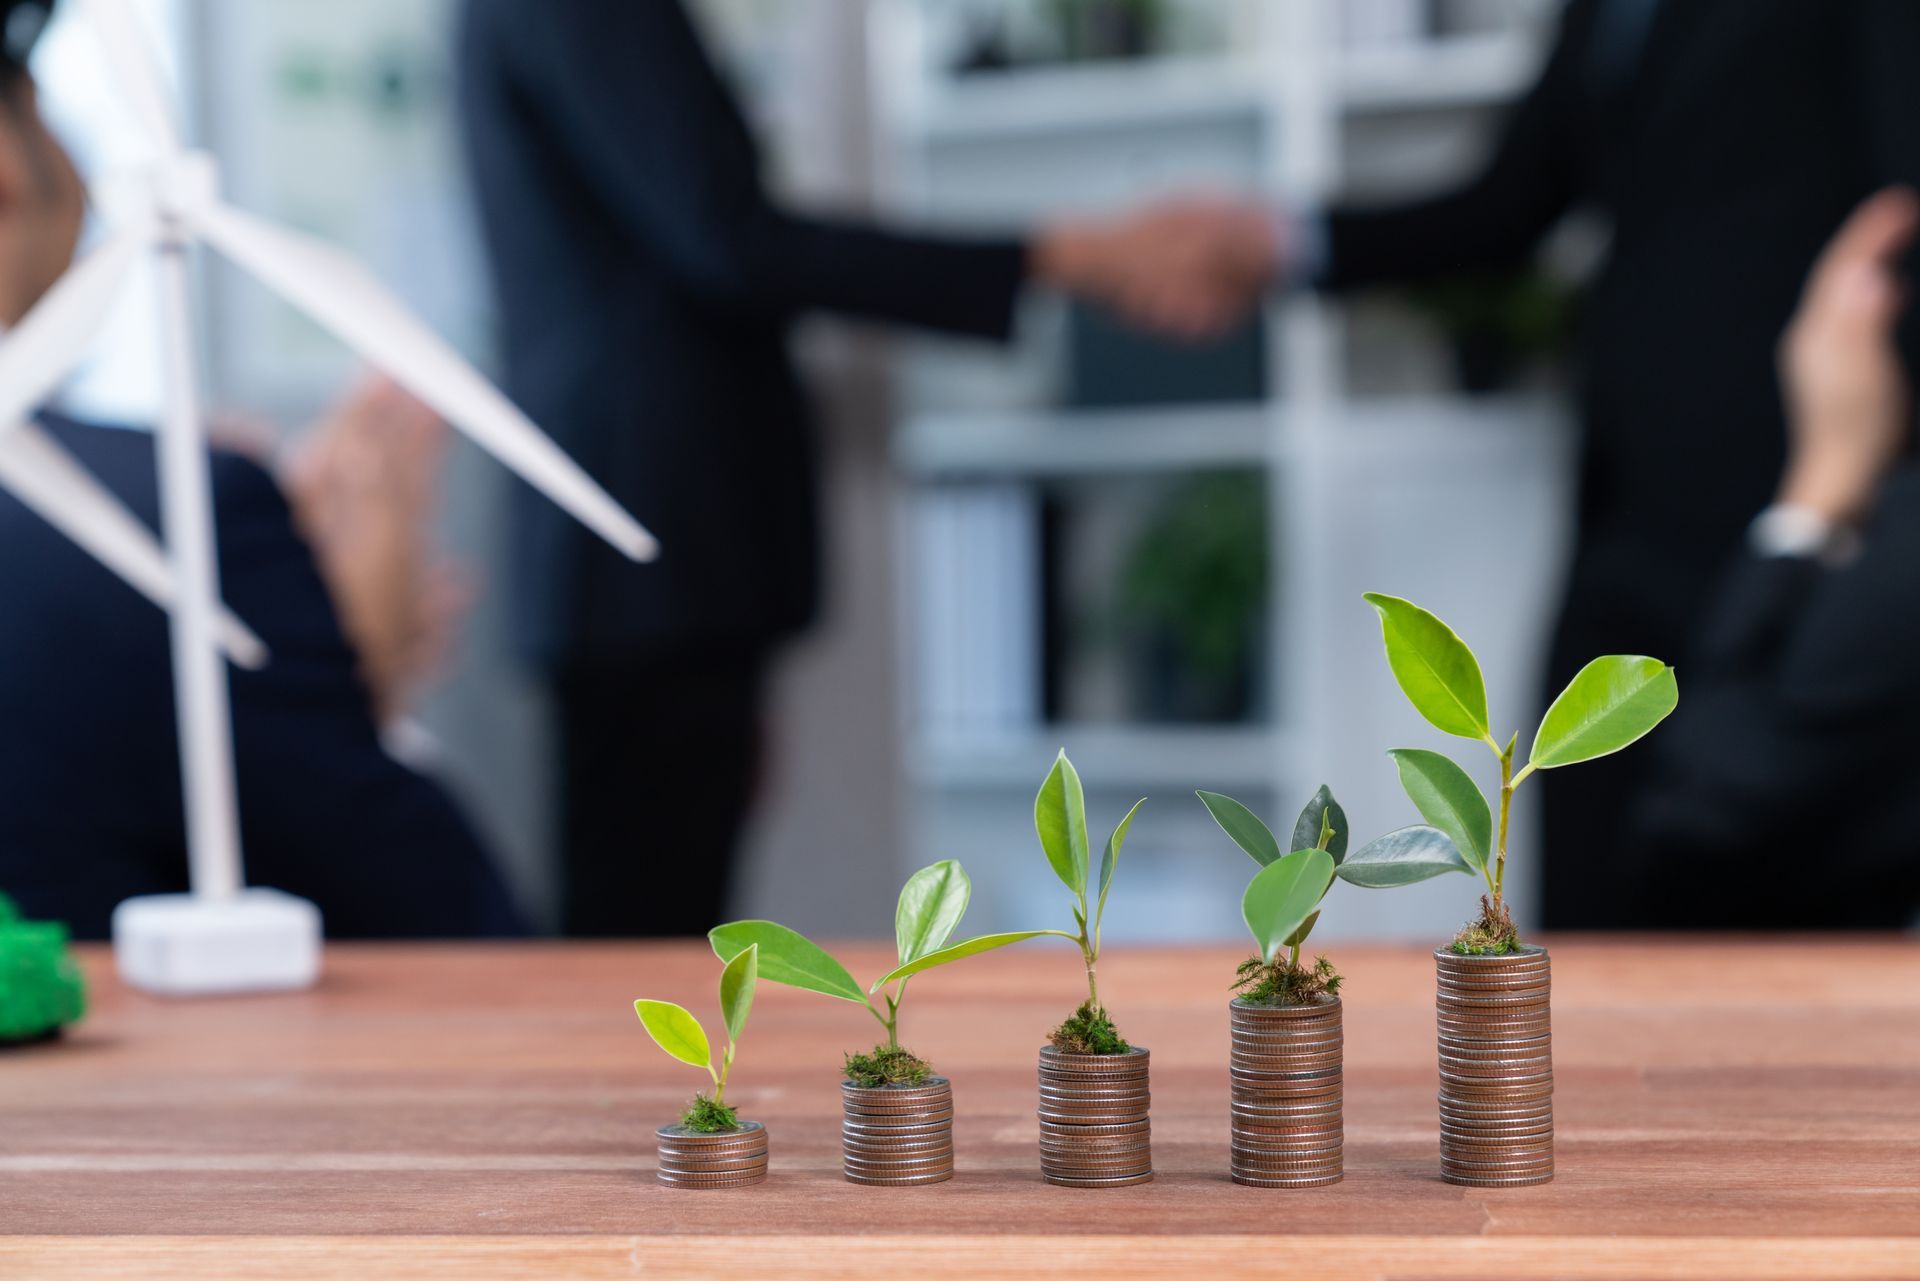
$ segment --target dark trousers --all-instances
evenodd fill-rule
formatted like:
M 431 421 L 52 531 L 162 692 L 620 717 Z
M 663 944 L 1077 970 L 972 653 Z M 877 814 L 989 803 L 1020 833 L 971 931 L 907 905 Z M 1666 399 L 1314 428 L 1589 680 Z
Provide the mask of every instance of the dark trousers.
M 567 936 L 697 936 L 721 922 L 758 773 L 765 657 L 757 651 L 749 654 L 708 654 L 570 666 L 555 683 L 562 772 L 562 929 Z

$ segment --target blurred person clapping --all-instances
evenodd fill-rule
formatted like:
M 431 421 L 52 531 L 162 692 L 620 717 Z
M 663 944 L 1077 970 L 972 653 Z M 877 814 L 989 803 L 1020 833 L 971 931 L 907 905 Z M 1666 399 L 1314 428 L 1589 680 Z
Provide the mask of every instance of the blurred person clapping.
M 250 877 L 316 902 L 331 937 L 477 935 L 521 932 L 523 926 L 487 851 L 445 791 L 382 751 L 375 704 L 395 704 L 431 644 L 430 571 L 417 541 L 432 488 L 427 426 L 380 387 L 359 392 L 334 419 L 304 487 L 326 583 L 273 475 L 244 451 L 213 448 L 208 467 L 222 597 L 270 649 L 264 668 L 230 674 L 238 806 Z M 167 617 L 10 495 L 0 495 L 0 775 L 0 884 L 31 917 L 68 921 L 78 938 L 106 937 L 113 908 L 128 896 L 186 891 L 187 856 Z M 71 266 L 84 212 L 83 192 L 65 151 L 43 122 L 25 60 L 45 0 L 0 0 L 0 326 L 16 326 Z M 148 432 L 91 424 L 42 409 L 39 424 L 142 522 L 160 526 L 154 440 Z
M 1779 362 L 1790 427 L 1790 452 L 1773 503 L 1750 525 L 1747 547 L 1722 574 L 1701 644 L 1683 668 L 1687 697 L 1654 742 L 1654 782 L 1628 812 L 1628 834 L 1605 873 L 1625 887 L 1637 926 L 1754 929 L 1896 928 L 1912 924 L 1920 907 L 1920 800 L 1905 747 L 1920 706 L 1920 680 L 1911 658 L 1920 627 L 1920 463 L 1913 451 L 1912 373 L 1895 339 L 1907 292 L 1899 267 L 1920 228 L 1920 199 L 1909 189 L 1890 189 L 1863 203 L 1823 252 L 1780 344 Z
M 415 697 L 439 677 L 474 595 L 467 569 L 437 550 L 434 535 L 447 443 L 445 424 L 429 409 L 383 376 L 366 378 L 292 448 L 280 474 L 301 532 L 312 548 L 348 638 L 352 641 L 379 720 L 384 724 L 406 713 Z
M 1787 455 L 1787 426 L 1773 370 L 1773 348 L 1821 246 L 1857 203 L 1882 186 L 1920 180 L 1920 5 L 1907 0 L 1569 0 L 1542 73 L 1501 123 L 1491 155 L 1462 183 L 1413 199 L 1288 209 L 1192 200 L 1146 212 L 1134 230 L 1189 269 L 1118 296 L 1141 317 L 1208 322 L 1251 296 L 1261 279 L 1342 291 L 1514 268 L 1526 260 L 1563 216 L 1576 208 L 1600 215 L 1611 228 L 1607 249 L 1582 302 L 1575 390 L 1582 433 L 1576 494 L 1577 541 L 1542 685 L 1551 697 L 1594 652 L 1684 654 L 1699 642 L 1706 598 L 1755 510 L 1773 492 Z M 1543 780 L 1543 925 L 1583 929 L 1631 920 L 1632 912 L 1596 874 L 1624 840 L 1621 817 L 1652 767 L 1651 753 L 1627 753 Z M 1920 330 L 1908 327 L 1903 342 L 1911 360 Z

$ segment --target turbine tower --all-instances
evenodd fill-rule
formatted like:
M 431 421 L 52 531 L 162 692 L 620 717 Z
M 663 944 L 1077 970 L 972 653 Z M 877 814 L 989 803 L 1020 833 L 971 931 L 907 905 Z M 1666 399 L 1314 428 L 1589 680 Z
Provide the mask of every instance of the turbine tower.
M 152 40 L 127 0 L 81 0 L 110 71 L 160 153 L 132 222 L 70 272 L 0 348 L 0 425 L 23 418 L 80 357 L 142 249 L 157 260 L 166 397 L 156 443 L 164 538 L 173 573 L 155 565 L 151 539 L 78 470 L 46 452 L 53 443 L 18 424 L 0 436 L 0 480 L 21 493 L 54 491 L 68 533 L 170 608 L 171 644 L 187 826 L 190 894 L 130 898 L 113 915 L 119 973 L 137 986 L 173 994 L 308 986 L 318 974 L 320 921 L 314 905 L 274 890 L 245 888 L 236 801 L 228 688 L 221 648 L 243 661 L 261 658 L 260 644 L 220 607 L 207 448 L 199 392 L 188 257 L 195 245 L 207 245 L 295 306 L 627 556 L 643 562 L 658 554 L 654 538 L 463 358 L 422 323 L 357 261 L 323 243 L 223 203 L 214 158 L 187 146 Z

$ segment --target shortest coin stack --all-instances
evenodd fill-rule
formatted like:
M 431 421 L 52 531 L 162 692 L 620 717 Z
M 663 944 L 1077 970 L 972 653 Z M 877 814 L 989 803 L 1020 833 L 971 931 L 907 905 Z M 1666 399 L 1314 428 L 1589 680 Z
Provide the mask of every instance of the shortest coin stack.
M 1149 1052 L 1140 1046 L 1118 1055 L 1073 1054 L 1048 1047 L 1039 1051 L 1039 1116 L 1041 1169 L 1046 1182 L 1063 1186 L 1095 1188 L 1138 1185 L 1152 1180 L 1149 1073 Z
M 846 1179 L 859 1184 L 905 1186 L 943 1182 L 953 1176 L 952 1122 L 954 1113 L 950 1082 L 941 1076 L 917 1084 L 864 1087 L 843 1080 L 843 1168 Z
M 688 1188 L 727 1188 L 758 1184 L 766 1179 L 768 1164 L 768 1137 L 763 1124 L 745 1120 L 737 1129 L 713 1133 L 698 1132 L 681 1125 L 664 1126 L 657 1129 L 659 1162 L 658 1180 L 670 1186 Z
M 1291 1006 L 1258 1006 L 1236 1000 L 1230 1003 L 1232 1096 L 1230 1167 L 1233 1181 L 1249 1186 L 1283 1188 L 1325 1186 L 1343 1178 L 1343 1009 L 1337 997 L 1324 1002 Z
M 1441 1170 L 1444 1181 L 1471 1186 L 1520 1186 L 1549 1182 L 1554 1174 L 1549 958 L 1544 949 L 1529 947 L 1507 955 L 1459 955 L 1446 948 L 1436 950 Z

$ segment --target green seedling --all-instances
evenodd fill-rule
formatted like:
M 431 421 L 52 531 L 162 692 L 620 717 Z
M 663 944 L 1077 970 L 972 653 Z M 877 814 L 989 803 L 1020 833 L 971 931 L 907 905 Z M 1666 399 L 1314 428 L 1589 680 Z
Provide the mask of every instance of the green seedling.
M 1097 975 L 1104 910 L 1122 846 L 1132 822 L 1144 800 L 1136 801 L 1111 834 L 1103 850 L 1096 881 L 1092 879 L 1091 849 L 1083 786 L 1079 775 L 1062 749 L 1035 799 L 1035 829 L 1050 867 L 1075 898 L 1072 907 L 1078 933 L 1051 930 L 1035 932 L 1073 940 L 1081 951 L 1088 985 L 1088 999 L 1049 1036 L 1055 1047 L 1076 1053 L 1124 1054 L 1131 1048 L 1115 1028 L 1098 994 Z
M 1460 931 L 1452 946 L 1462 953 L 1507 953 L 1520 943 L 1503 893 L 1513 792 L 1537 770 L 1560 768 L 1617 752 L 1644 736 L 1677 707 L 1678 693 L 1674 669 L 1657 658 L 1610 654 L 1590 661 L 1552 702 L 1537 728 L 1526 765 L 1515 771 L 1516 732 L 1503 745 L 1492 731 L 1481 669 L 1473 652 L 1448 625 L 1429 612 L 1401 598 L 1371 592 L 1364 597 L 1379 615 L 1388 663 L 1399 686 L 1420 715 L 1442 732 L 1486 743 L 1500 763 L 1496 829 L 1492 805 L 1463 768 L 1442 753 L 1417 748 L 1390 751 L 1408 796 L 1429 824 L 1447 834 L 1471 870 L 1486 882 L 1481 918 Z
M 931 1075 L 931 1065 L 902 1047 L 899 1036 L 900 1015 L 910 978 L 923 970 L 1035 937 L 1038 931 L 991 934 L 948 945 L 966 910 L 971 896 L 971 881 L 958 861 L 944 860 L 915 872 L 903 886 L 896 909 L 897 967 L 864 990 L 839 960 L 794 930 L 769 920 L 745 920 L 717 926 L 708 935 L 716 955 L 728 961 L 757 946 L 761 976 L 770 981 L 863 1005 L 885 1029 L 886 1040 L 869 1053 L 848 1053 L 845 1065 L 847 1078 L 865 1086 L 915 1083 Z
M 1320 904 L 1336 878 L 1370 889 L 1415 883 L 1449 871 L 1470 870 L 1450 838 L 1434 827 L 1415 826 L 1388 833 L 1349 853 L 1346 814 L 1327 787 L 1321 786 L 1296 819 L 1287 853 L 1267 825 L 1245 805 L 1223 794 L 1204 791 L 1196 793 L 1222 830 L 1261 867 L 1243 895 L 1243 916 L 1260 950 L 1237 971 L 1235 989 L 1249 1002 L 1299 1005 L 1337 992 L 1341 980 L 1331 963 L 1320 957 L 1310 968 L 1301 965 L 1301 949 L 1320 918 Z
M 711 1133 L 739 1128 L 737 1111 L 725 1101 L 725 1093 L 739 1040 L 752 1005 L 758 976 L 759 953 L 750 945 L 728 960 L 722 972 L 718 991 L 727 1038 L 723 1054 L 716 1067 L 709 1038 L 699 1020 L 678 1004 L 642 998 L 635 1001 L 635 1010 L 649 1035 L 661 1049 L 677 1060 L 709 1071 L 714 1086 L 712 1095 L 698 1094 L 681 1116 L 681 1124 L 696 1131 Z

